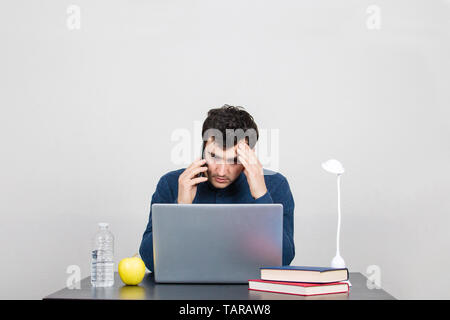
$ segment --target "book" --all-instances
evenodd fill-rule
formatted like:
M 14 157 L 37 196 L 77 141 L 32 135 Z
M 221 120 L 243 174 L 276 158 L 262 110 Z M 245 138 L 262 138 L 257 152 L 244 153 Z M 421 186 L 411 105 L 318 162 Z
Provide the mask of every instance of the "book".
M 282 266 L 280 267 L 266 267 L 260 268 L 261 280 L 280 281 L 312 283 L 328 283 L 346 281 L 349 277 L 348 269 L 346 268 L 311 267 L 303 266 Z
M 307 296 L 320 295 L 342 293 L 348 293 L 349 287 L 347 283 L 342 283 L 338 282 L 334 283 L 319 284 L 315 283 L 287 282 L 274 281 L 270 281 L 255 279 L 251 279 L 249 282 L 249 290 L 261 291 L 268 292 L 288 294 Z

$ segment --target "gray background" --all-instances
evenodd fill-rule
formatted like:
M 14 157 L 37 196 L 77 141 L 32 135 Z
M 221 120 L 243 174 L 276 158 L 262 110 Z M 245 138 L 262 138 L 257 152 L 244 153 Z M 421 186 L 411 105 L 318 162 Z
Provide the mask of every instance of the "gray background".
M 68 265 L 80 265 L 82 278 L 89 275 L 89 244 L 99 221 L 108 221 L 116 238 L 116 261 L 136 253 L 148 219 L 150 199 L 160 175 L 182 166 L 171 161 L 172 133 L 181 127 L 193 132 L 194 123 L 204 121 L 207 110 L 225 103 L 245 106 L 261 128 L 280 130 L 279 171 L 288 178 L 296 203 L 295 218 L 296 256 L 292 264 L 326 266 L 334 255 L 337 216 L 335 178 L 321 169 L 321 162 L 333 157 L 339 159 L 347 170 L 342 179 L 342 253 L 351 271 L 366 272 L 369 265 L 380 266 L 382 287 L 397 298 L 450 298 L 449 215 L 449 162 L 450 1 L 204 1 L 9 1 L 2 1 L 0 13 L 0 257 L 0 298 L 40 298 L 66 285 Z M 368 30 L 366 8 L 373 3 L 381 8 L 381 30 Z M 81 30 L 69 30 L 66 25 L 68 5 L 75 4 L 81 8 Z

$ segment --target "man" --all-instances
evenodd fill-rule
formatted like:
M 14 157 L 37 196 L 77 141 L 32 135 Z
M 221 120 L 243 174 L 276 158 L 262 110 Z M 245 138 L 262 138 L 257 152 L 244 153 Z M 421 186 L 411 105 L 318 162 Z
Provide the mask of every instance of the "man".
M 198 158 L 188 168 L 172 171 L 162 176 L 152 197 L 148 224 L 143 236 L 139 252 L 147 268 L 153 272 L 152 212 L 151 207 L 152 203 L 181 203 L 185 204 L 200 203 L 253 203 L 257 204 L 272 203 L 281 203 L 283 207 L 283 240 L 282 265 L 289 265 L 295 254 L 295 250 L 293 238 L 293 222 L 294 202 L 287 179 L 279 173 L 263 169 L 254 151 L 254 146 L 258 138 L 257 126 L 249 113 L 239 107 L 225 105 L 220 108 L 210 110 L 202 128 L 204 159 Z M 254 134 L 242 135 L 249 132 Z

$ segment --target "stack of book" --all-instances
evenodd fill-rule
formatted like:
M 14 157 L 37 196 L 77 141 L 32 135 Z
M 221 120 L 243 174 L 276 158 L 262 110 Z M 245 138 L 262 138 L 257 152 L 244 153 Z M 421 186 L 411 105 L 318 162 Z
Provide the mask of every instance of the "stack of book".
M 349 275 L 347 268 L 338 269 L 334 268 L 297 266 L 282 266 L 280 267 L 264 267 L 260 269 L 261 273 L 261 279 L 253 279 L 249 280 L 249 290 L 262 291 L 306 296 L 342 293 L 346 293 L 350 290 L 347 282 Z

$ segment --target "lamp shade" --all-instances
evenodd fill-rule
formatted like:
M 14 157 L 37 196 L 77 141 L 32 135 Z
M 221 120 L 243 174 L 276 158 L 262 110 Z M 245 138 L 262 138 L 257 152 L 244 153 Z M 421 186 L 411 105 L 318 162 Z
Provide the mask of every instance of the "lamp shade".
M 341 174 L 345 172 L 345 170 L 341 163 L 338 161 L 334 159 L 331 159 L 323 163 L 322 164 L 322 168 L 328 172 L 335 174 Z

